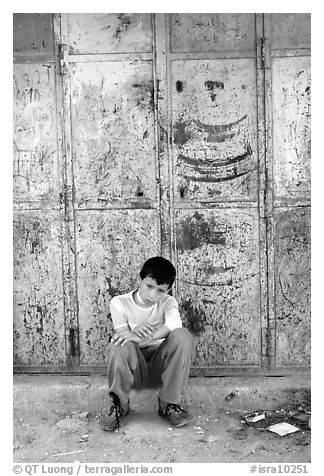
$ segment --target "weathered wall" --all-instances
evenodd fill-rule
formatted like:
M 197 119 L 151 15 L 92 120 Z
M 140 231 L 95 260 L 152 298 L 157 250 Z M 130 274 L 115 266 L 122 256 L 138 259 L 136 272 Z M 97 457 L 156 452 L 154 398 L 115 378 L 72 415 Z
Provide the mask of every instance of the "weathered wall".
M 108 313 L 110 297 L 134 286 L 143 260 L 160 253 L 172 260 L 177 268 L 177 281 L 174 289 L 186 327 L 195 335 L 196 347 L 193 365 L 215 375 L 244 371 L 270 373 L 276 369 L 309 366 L 310 352 L 310 20 L 308 14 L 236 14 L 14 14 L 14 189 L 15 193 L 14 306 L 15 363 L 23 369 L 97 368 L 105 364 L 105 348 L 112 330 Z
M 310 333 L 311 329 L 310 310 L 310 171 L 311 142 L 310 138 L 311 118 L 310 114 L 311 98 L 311 70 L 310 57 L 305 48 L 310 47 L 310 31 L 309 22 L 303 16 L 295 14 L 277 16 L 271 15 L 269 20 L 271 44 L 272 108 L 272 122 L 273 186 L 273 241 L 274 303 L 276 350 L 276 362 L 277 366 L 306 365 L 310 364 Z

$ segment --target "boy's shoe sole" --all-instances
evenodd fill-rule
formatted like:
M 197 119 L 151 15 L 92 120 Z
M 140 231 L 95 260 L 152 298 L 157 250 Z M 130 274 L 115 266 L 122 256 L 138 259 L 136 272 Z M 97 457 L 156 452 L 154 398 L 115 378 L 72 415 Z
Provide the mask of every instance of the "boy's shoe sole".
M 119 420 L 121 420 L 121 419 L 126 417 L 130 412 L 130 408 L 128 405 L 128 407 L 123 413 L 119 415 L 119 419 L 118 421 L 117 418 L 113 418 L 113 415 L 109 415 L 109 412 L 106 410 L 103 411 L 99 417 L 99 424 L 100 428 L 104 431 L 114 431 L 118 429 L 119 427 Z

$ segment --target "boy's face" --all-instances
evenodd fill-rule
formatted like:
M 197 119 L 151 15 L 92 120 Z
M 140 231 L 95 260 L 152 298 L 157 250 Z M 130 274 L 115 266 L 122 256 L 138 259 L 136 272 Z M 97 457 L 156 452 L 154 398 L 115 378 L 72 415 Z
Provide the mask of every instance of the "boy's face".
M 142 300 L 145 305 L 150 306 L 158 302 L 163 298 L 170 288 L 169 284 L 157 284 L 156 280 L 150 277 L 151 276 L 147 276 L 140 281 L 139 289 L 139 293 Z

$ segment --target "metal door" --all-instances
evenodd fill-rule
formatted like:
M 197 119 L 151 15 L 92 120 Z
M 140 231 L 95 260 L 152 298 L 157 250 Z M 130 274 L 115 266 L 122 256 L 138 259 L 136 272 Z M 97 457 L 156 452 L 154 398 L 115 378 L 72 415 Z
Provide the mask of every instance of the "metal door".
M 262 327 L 267 327 L 266 309 L 262 309 L 262 278 L 265 272 L 264 223 L 260 220 L 259 173 L 262 177 L 262 142 L 258 135 L 258 118 L 262 113 L 257 99 L 261 88 L 257 65 L 257 47 L 258 35 L 262 34 L 254 14 L 171 14 L 169 20 L 170 50 L 170 93 L 172 104 L 172 158 L 174 174 L 174 213 L 175 233 L 174 252 L 178 268 L 178 293 L 180 304 L 188 326 L 196 338 L 196 350 L 194 364 L 205 373 L 224 373 L 262 367 Z
M 272 303 L 269 315 L 270 328 L 273 338 L 271 366 L 286 371 L 310 367 L 310 335 L 311 327 L 310 304 L 310 193 L 311 125 L 310 112 L 311 90 L 310 49 L 311 43 L 310 14 L 266 14 L 265 19 L 265 30 L 267 41 L 265 49 L 265 69 L 267 89 L 267 125 L 269 149 L 268 153 L 269 193 L 269 251 L 269 285 L 272 291 L 271 297 Z
M 156 126 L 156 116 L 154 92 L 154 64 L 152 18 L 150 14 L 71 14 L 62 16 L 62 39 L 66 53 L 64 58 L 66 70 L 66 97 L 71 98 L 65 114 L 70 114 L 70 135 L 74 193 L 72 197 L 75 223 L 75 261 L 76 265 L 79 342 L 75 344 L 81 366 L 104 365 L 108 338 L 112 330 L 109 314 L 109 299 L 117 293 L 125 292 L 136 286 L 136 279 L 142 263 L 151 256 L 161 253 L 159 170 L 157 159 Z
M 227 375 L 235 373 L 278 373 L 309 365 L 309 147 L 310 125 L 309 16 L 302 14 L 147 14 L 30 14 L 16 15 L 14 98 L 16 102 L 15 127 L 16 244 L 15 249 L 15 361 L 19 370 L 47 370 L 71 368 L 72 372 L 105 371 L 105 349 L 112 330 L 109 314 L 109 298 L 135 286 L 140 266 L 150 256 L 161 253 L 173 261 L 178 271 L 175 292 L 185 324 L 195 336 L 196 346 L 192 372 L 198 374 Z
M 15 56 L 13 93 L 14 107 L 14 207 L 14 355 L 16 365 L 25 365 L 29 368 L 46 365 L 56 366 L 65 365 L 64 311 L 67 311 L 64 300 L 65 291 L 62 270 L 62 249 L 64 245 L 62 237 L 62 209 L 60 199 L 60 191 L 62 186 L 60 146 L 60 121 L 57 112 L 57 69 L 52 16 L 48 14 L 16 14 L 14 18 L 14 52 Z

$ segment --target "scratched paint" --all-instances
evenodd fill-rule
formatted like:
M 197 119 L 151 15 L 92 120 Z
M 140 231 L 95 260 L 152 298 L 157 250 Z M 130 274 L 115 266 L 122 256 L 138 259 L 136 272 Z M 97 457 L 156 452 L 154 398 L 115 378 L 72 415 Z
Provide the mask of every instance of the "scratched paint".
M 43 55 L 54 54 L 54 41 L 53 30 L 52 15 L 48 13 L 31 13 L 27 14 L 15 13 L 13 16 L 13 29 L 14 33 L 13 38 L 13 48 L 14 54 Z
M 254 61 L 249 59 L 238 60 L 214 60 L 172 61 L 172 98 L 173 150 L 175 169 L 175 186 L 177 198 L 201 200 L 257 198 L 257 157 L 256 82 Z M 178 80 L 184 81 L 183 90 L 180 94 L 175 85 Z
M 69 40 L 71 53 L 78 54 L 117 53 L 152 52 L 152 31 L 151 14 L 147 13 L 142 13 L 128 14 L 122 13 L 110 14 L 102 14 L 80 13 L 78 14 L 69 14 Z
M 142 261 L 161 251 L 161 229 L 164 251 L 170 249 L 178 272 L 176 294 L 183 319 L 197 340 L 193 365 L 224 368 L 224 375 L 229 367 L 261 366 L 266 317 L 261 303 L 261 281 L 264 278 L 263 211 L 267 214 L 268 232 L 275 220 L 274 259 L 272 260 L 270 235 L 267 261 L 276 281 L 274 295 L 262 293 L 275 306 L 275 322 L 271 323 L 276 332 L 276 366 L 309 365 L 310 309 L 309 251 L 310 232 L 308 207 L 296 207 L 295 199 L 308 201 L 310 195 L 310 64 L 296 49 L 310 48 L 309 14 L 265 14 L 265 64 L 270 68 L 256 74 L 256 25 L 259 20 L 254 14 L 171 14 L 155 22 L 153 14 L 69 14 L 60 19 L 70 55 L 62 82 L 65 86 L 65 110 L 60 110 L 62 92 L 60 75 L 54 76 L 53 31 L 51 14 L 18 14 L 14 17 L 14 174 L 15 209 L 23 210 L 14 214 L 14 363 L 27 365 L 66 365 L 69 339 L 65 343 L 64 327 L 70 320 L 80 334 L 80 365 L 105 365 L 106 346 L 112 331 L 108 302 L 112 296 L 134 287 Z M 263 116 L 258 116 L 263 98 L 257 96 L 264 90 L 266 117 L 272 117 L 266 165 L 271 173 L 263 181 L 262 141 L 256 123 L 263 124 Z M 73 155 L 69 171 L 69 143 L 62 147 L 65 159 L 58 163 L 56 123 L 61 123 L 69 141 L 69 127 L 72 127 L 71 150 Z M 268 208 L 259 202 L 258 183 L 267 185 Z M 291 207 L 282 208 L 276 200 L 292 198 Z M 58 209 L 58 196 L 63 196 L 66 209 Z M 158 78 L 159 91 L 154 91 L 153 78 Z M 58 24 L 55 39 L 61 41 Z M 274 202 L 270 201 L 271 190 L 274 190 Z
M 64 319 L 62 283 L 62 267 L 60 237 L 60 225 L 58 212 L 45 212 L 37 211 L 29 212 L 25 211 L 15 213 L 13 238 L 14 238 L 13 250 L 14 262 L 13 266 L 14 288 L 13 297 L 14 319 L 13 323 L 14 331 L 14 364 L 35 365 L 49 364 L 54 365 L 65 364 Z
M 253 49 L 255 48 L 255 22 L 253 14 L 239 13 L 230 14 L 224 13 L 202 14 L 183 13 L 179 14 L 170 14 L 171 36 L 171 52 L 200 52 L 229 51 L 234 50 L 239 51 Z
M 273 13 L 270 14 L 271 30 L 271 47 L 274 49 L 293 48 L 291 49 L 300 48 L 311 48 L 311 14 L 307 13 Z
M 54 68 L 53 64 L 20 64 L 14 65 L 13 90 L 14 114 L 14 126 L 13 133 L 14 141 L 13 164 L 14 186 L 14 196 L 17 201 L 31 200 L 45 202 L 57 202 L 59 194 L 58 187 L 58 158 L 57 145 Z
M 176 211 L 177 262 L 177 290 L 182 316 L 187 326 L 195 336 L 196 347 L 194 361 L 194 365 L 259 365 L 261 356 L 260 343 L 260 305 L 258 216 L 256 210 L 243 210 L 238 215 L 237 210 L 215 210 L 202 209 L 195 211 Z
M 287 366 L 296 365 L 306 366 L 310 364 L 310 344 L 311 322 L 310 316 L 311 296 L 310 282 L 311 264 L 310 233 L 310 209 L 297 207 L 292 210 L 283 210 L 276 213 L 275 242 L 275 249 L 276 255 L 275 266 L 276 288 L 276 327 L 277 337 L 276 341 L 277 349 L 277 365 Z
M 139 272 L 144 261 L 158 253 L 159 246 L 159 218 L 156 210 L 111 210 L 102 212 L 98 211 L 79 211 L 77 219 L 77 265 L 79 309 L 81 364 L 104 364 L 107 344 L 112 333 L 112 323 L 109 314 L 109 300 L 115 295 L 129 291 L 136 286 Z
M 155 140 L 153 90 L 153 74 L 151 62 L 125 62 L 76 64 L 71 77 L 72 85 L 72 120 L 74 149 L 76 198 L 80 202 L 95 201 L 139 201 L 144 204 L 149 204 L 154 201 L 156 196 L 155 168 Z
M 273 103 L 273 144 L 275 193 L 276 197 L 299 198 L 309 198 L 310 194 L 311 122 L 311 110 L 310 57 L 298 57 L 296 58 L 274 58 L 272 69 L 273 83 L 272 87 Z

